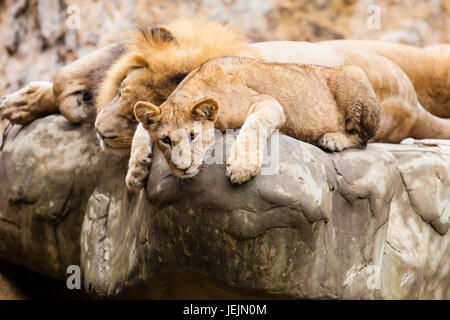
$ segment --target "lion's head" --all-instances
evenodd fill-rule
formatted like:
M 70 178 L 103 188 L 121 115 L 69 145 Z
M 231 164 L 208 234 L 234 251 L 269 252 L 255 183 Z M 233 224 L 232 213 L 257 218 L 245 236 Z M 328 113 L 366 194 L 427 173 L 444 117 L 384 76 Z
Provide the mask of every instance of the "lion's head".
M 211 149 L 215 142 L 214 127 L 219 111 L 218 103 L 212 98 L 204 98 L 191 103 L 180 103 L 173 99 L 164 103 L 159 107 L 147 102 L 138 102 L 134 108 L 136 117 L 149 132 L 154 144 L 157 145 L 164 155 L 171 170 L 178 176 L 182 178 L 189 178 L 195 176 L 198 172 L 206 153 Z
M 186 75 L 207 60 L 217 57 L 234 55 L 247 56 L 255 56 L 254 52 L 248 47 L 241 34 L 227 28 L 216 22 L 204 22 L 180 20 L 170 24 L 166 28 L 156 27 L 141 30 L 132 34 L 126 53 L 109 69 L 100 86 L 96 99 L 97 117 L 95 126 L 102 144 L 106 147 L 129 151 L 136 126 L 136 122 L 133 112 L 134 105 L 139 101 L 145 101 L 157 106 L 164 102 Z

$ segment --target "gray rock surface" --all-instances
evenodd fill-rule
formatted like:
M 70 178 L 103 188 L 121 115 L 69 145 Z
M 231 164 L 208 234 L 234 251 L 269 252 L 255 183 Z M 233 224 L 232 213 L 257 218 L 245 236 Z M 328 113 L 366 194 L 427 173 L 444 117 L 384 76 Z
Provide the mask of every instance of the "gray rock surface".
M 279 171 L 274 175 L 261 175 L 238 187 L 228 182 L 223 164 L 205 165 L 198 176 L 185 182 L 172 176 L 162 156 L 156 151 L 146 190 L 137 195 L 127 192 L 124 181 L 127 160 L 113 158 L 100 151 L 93 130 L 89 125 L 75 126 L 56 114 L 39 120 L 26 127 L 12 126 L 6 122 L 0 123 L 0 258 L 61 280 L 67 277 L 66 270 L 69 265 L 81 265 L 85 289 L 101 295 L 143 298 L 210 298 L 275 297 L 353 299 L 450 299 L 450 141 L 405 141 L 404 145 L 370 144 L 366 150 L 351 150 L 334 154 L 326 153 L 311 145 L 283 136 L 279 136 L 280 148 Z

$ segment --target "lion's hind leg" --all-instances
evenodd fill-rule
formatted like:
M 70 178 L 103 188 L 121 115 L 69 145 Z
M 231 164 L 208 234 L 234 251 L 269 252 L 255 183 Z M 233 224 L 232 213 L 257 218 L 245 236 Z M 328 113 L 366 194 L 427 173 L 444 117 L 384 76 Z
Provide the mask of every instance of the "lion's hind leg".
M 327 133 L 320 138 L 319 144 L 323 147 L 329 150 L 335 148 L 331 151 L 339 151 L 350 147 L 360 148 L 364 147 L 371 138 L 375 137 L 380 125 L 381 106 L 377 96 L 366 74 L 361 68 L 348 65 L 338 69 L 328 78 L 328 86 L 334 94 L 338 109 L 342 113 L 345 123 L 341 133 Z
M 53 84 L 49 82 L 39 81 L 32 82 L 25 87 L 3 98 L 0 104 L 0 117 L 4 119 L 8 119 L 13 123 L 23 125 L 28 124 L 36 119 L 40 118 L 58 111 L 53 92 Z

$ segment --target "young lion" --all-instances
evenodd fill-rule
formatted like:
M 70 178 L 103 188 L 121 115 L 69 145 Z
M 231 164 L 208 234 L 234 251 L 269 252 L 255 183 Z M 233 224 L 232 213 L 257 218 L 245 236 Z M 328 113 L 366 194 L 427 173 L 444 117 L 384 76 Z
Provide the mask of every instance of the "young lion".
M 149 132 L 153 140 L 163 152 L 172 171 L 181 178 L 188 178 L 197 174 L 205 153 L 214 142 L 214 136 L 211 129 L 216 128 L 220 130 L 242 128 L 233 147 L 227 165 L 227 174 L 233 183 L 244 183 L 259 172 L 263 159 L 264 143 L 256 143 L 258 138 L 265 142 L 275 129 L 279 129 L 281 133 L 319 146 L 330 151 L 339 151 L 349 148 L 362 148 L 376 133 L 379 126 L 380 105 L 376 95 L 366 75 L 359 67 L 345 66 L 338 69 L 319 66 L 269 63 L 253 59 L 237 57 L 225 57 L 211 60 L 192 72 L 160 107 L 147 102 L 138 102 L 135 107 L 135 116 Z M 172 151 L 176 147 L 184 156 L 182 161 L 173 161 Z M 194 121 L 201 121 L 202 127 L 199 137 L 194 130 Z

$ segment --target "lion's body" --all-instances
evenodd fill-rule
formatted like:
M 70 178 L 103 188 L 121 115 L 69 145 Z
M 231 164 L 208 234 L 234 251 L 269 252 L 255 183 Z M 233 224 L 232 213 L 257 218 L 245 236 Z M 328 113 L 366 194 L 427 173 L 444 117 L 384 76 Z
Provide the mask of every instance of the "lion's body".
M 280 57 L 284 51 L 275 50 L 277 43 L 257 44 L 256 47 L 264 48 L 265 59 L 285 59 L 291 62 L 302 58 L 296 58 L 295 51 L 297 50 L 307 57 L 307 62 L 332 65 L 341 69 L 350 65 L 359 66 L 367 75 L 368 79 L 367 83 L 375 92 L 381 105 L 380 125 L 376 135 L 368 134 L 372 141 L 397 143 L 408 137 L 421 138 L 450 138 L 450 120 L 437 118 L 425 110 L 418 101 L 413 85 L 404 72 L 395 64 L 383 57 L 361 51 L 341 48 L 326 48 L 322 46 L 308 43 L 296 43 L 282 42 L 282 46 L 296 48 L 288 51 L 288 56 Z M 339 108 L 331 108 L 330 91 L 318 89 L 314 71 L 305 78 L 289 77 L 285 71 L 281 77 L 273 75 L 269 69 L 258 73 L 257 79 L 263 83 L 263 88 L 257 88 L 256 92 L 268 94 L 265 90 L 270 89 L 271 96 L 287 111 L 285 124 L 280 127 L 281 131 L 301 140 L 318 144 L 324 147 L 324 140 L 317 140 L 326 133 L 335 132 L 346 126 L 344 113 L 335 112 L 350 104 L 348 98 L 341 101 Z M 228 97 L 236 97 L 238 106 L 248 106 L 245 96 L 257 96 L 255 92 L 249 92 L 243 95 L 233 86 L 239 81 L 229 77 L 230 70 L 223 72 L 211 72 L 210 78 L 201 80 L 190 86 L 192 92 L 186 89 L 186 85 L 183 81 L 168 100 L 176 100 L 175 96 L 182 90 L 181 96 L 194 100 L 198 97 L 203 84 L 210 84 L 218 89 L 208 88 L 215 92 L 219 91 Z M 149 147 L 144 148 L 145 152 L 140 154 L 138 141 L 134 140 L 127 183 L 132 190 L 141 185 L 140 181 L 145 174 L 142 170 L 142 166 L 134 166 L 133 163 L 140 163 L 149 152 Z M 241 127 L 248 114 L 247 110 L 238 109 L 234 111 L 235 118 L 227 113 L 229 102 L 227 108 L 217 122 L 217 129 Z M 342 96 L 355 94 L 354 86 L 346 84 L 334 89 L 331 96 L 338 100 L 335 92 L 339 92 Z M 260 68 L 254 66 L 246 67 L 237 78 L 244 78 Z M 308 104 L 306 109 L 295 109 L 298 103 L 311 101 L 313 106 L 328 106 L 317 109 Z M 348 147 L 358 147 L 358 143 L 343 141 L 342 135 L 339 139 L 342 144 L 340 149 Z M 162 131 L 167 130 L 166 122 L 172 123 L 169 116 L 159 123 Z M 359 103 L 372 105 L 369 94 L 365 94 Z M 179 170 L 172 165 L 172 170 L 182 176 Z M 328 138 L 328 144 L 338 144 Z M 326 74 L 329 69 L 319 68 Z M 276 68 L 277 64 L 270 64 L 271 68 Z M 149 141 L 144 139 L 144 144 L 148 146 Z M 258 67 L 265 66 L 260 61 Z M 178 112 L 168 112 L 172 116 Z M 139 140 L 144 135 L 139 132 Z M 222 87 L 217 81 L 223 81 Z M 359 89 L 359 95 L 365 90 Z M 224 119 L 230 119 L 224 125 Z M 299 66 L 291 65 L 295 69 Z M 302 110 L 298 114 L 295 110 Z M 183 123 L 177 119 L 176 123 Z M 174 103 L 182 105 L 181 102 Z M 330 55 L 333 59 L 329 60 Z
M 336 48 L 351 48 L 373 53 L 384 57 L 390 60 L 396 64 L 407 74 L 414 86 L 419 100 L 424 107 L 433 114 L 441 117 L 450 118 L 450 45 L 445 45 L 431 46 L 426 49 L 402 44 L 381 41 L 359 40 L 339 40 L 337 41 L 327 41 L 321 43 Z
M 331 46 L 306 42 L 294 42 L 284 41 L 282 42 L 266 42 L 253 45 L 266 60 L 283 60 L 288 62 L 314 64 L 333 67 L 338 67 L 348 65 L 354 65 L 360 67 L 367 75 L 371 84 L 375 91 L 383 109 L 380 128 L 375 140 L 386 142 L 397 143 L 406 137 L 425 138 L 450 138 L 449 127 L 449 121 L 432 115 L 424 109 L 418 100 L 413 86 L 407 75 L 395 64 L 383 57 L 369 52 L 338 46 Z
M 132 72 L 146 73 L 145 80 L 135 81 L 124 87 L 128 79 L 122 82 L 123 90 L 130 88 L 133 94 L 130 99 L 116 96 L 121 81 L 105 81 L 106 95 L 97 104 L 98 114 L 96 128 L 104 137 L 113 136 L 114 140 L 104 139 L 111 147 L 130 145 L 135 126 L 132 122 L 123 120 L 132 118 L 132 108 L 138 100 L 148 101 L 158 105 L 162 103 L 175 88 L 178 83 L 170 80 L 191 71 L 210 58 L 231 55 L 258 58 L 272 62 L 282 62 L 321 65 L 335 67 L 354 65 L 361 67 L 367 75 L 384 109 L 378 140 L 389 142 L 398 142 L 411 135 L 417 138 L 446 138 L 448 133 L 442 134 L 442 127 L 449 124 L 425 112 L 418 100 L 411 81 L 401 69 L 389 60 L 378 55 L 340 46 L 315 44 L 304 42 L 269 42 L 247 45 L 243 39 L 237 36 L 230 30 L 220 28 L 213 33 L 222 35 L 213 39 L 203 35 L 202 40 L 192 44 L 189 37 L 183 45 L 184 51 L 180 49 L 183 37 L 175 45 L 173 39 L 177 39 L 177 34 L 167 41 L 155 41 L 154 37 L 137 34 L 132 40 L 132 54 L 122 57 L 108 73 L 107 79 L 123 79 L 127 67 L 139 64 L 147 66 Z M 185 28 L 173 29 L 181 34 Z M 126 61 L 130 58 L 136 61 L 132 63 Z M 106 107 L 101 106 L 112 100 Z M 196 50 L 189 49 L 196 45 Z
M 361 117 L 366 113 L 362 111 L 354 112 L 344 112 L 353 105 L 361 105 L 378 115 L 366 115 L 374 120 L 367 123 L 358 118 L 358 123 L 364 123 L 365 127 L 361 129 L 361 145 L 365 145 L 369 138 L 374 137 L 378 127 L 379 102 L 364 72 L 360 68 L 350 69 L 341 69 L 312 65 L 286 64 L 265 62 L 257 60 L 237 57 L 227 57 L 211 60 L 206 63 L 188 79 L 180 85 L 161 107 L 165 116 L 161 126 L 172 125 L 183 121 L 175 118 L 178 114 L 182 118 L 189 114 L 189 103 L 205 97 L 213 97 L 221 107 L 216 124 L 216 128 L 222 131 L 229 129 L 236 129 L 242 127 L 248 115 L 252 113 L 251 107 L 256 103 L 265 99 L 269 96 L 279 102 L 286 118 L 283 124 L 276 128 L 282 133 L 306 142 L 315 143 L 324 132 L 343 132 L 347 120 L 358 113 Z M 341 83 L 336 83 L 335 77 L 338 73 Z M 358 94 L 358 104 L 353 101 L 355 94 Z M 337 96 L 346 103 L 337 101 Z
M 379 125 L 380 104 L 365 74 L 359 67 L 345 66 L 338 69 L 320 66 L 270 63 L 252 59 L 236 57 L 225 57 L 208 61 L 189 75 L 160 107 L 149 104 L 139 103 L 135 109 L 136 117 L 149 132 L 153 140 L 162 150 L 172 170 L 181 177 L 190 177 L 198 171 L 198 163 L 193 164 L 198 152 L 203 156 L 212 142 L 203 136 L 209 137 L 206 131 L 202 133 L 202 138 L 185 144 L 186 138 L 180 137 L 180 128 L 188 134 L 194 134 L 195 121 L 200 121 L 207 129 L 213 123 L 215 128 L 221 130 L 242 128 L 233 150 L 243 150 L 230 159 L 228 174 L 233 182 L 242 183 L 257 173 L 261 166 L 264 143 L 257 143 L 258 136 L 264 142 L 275 128 L 292 137 L 314 144 L 331 151 L 340 151 L 351 147 L 358 148 L 365 146 L 368 140 L 374 137 Z M 181 153 L 192 155 L 188 161 L 175 163 L 172 159 L 173 154 L 172 149 L 175 145 L 183 148 Z M 167 145 L 167 139 L 174 141 Z
M 162 28 L 154 28 L 141 30 L 131 34 L 126 53 L 120 57 L 109 70 L 101 83 L 95 102 L 97 113 L 96 129 L 102 137 L 101 141 L 106 143 L 106 147 L 129 149 L 136 126 L 134 121 L 133 108 L 136 102 L 142 100 L 158 104 L 162 104 L 188 73 L 209 59 L 224 56 L 235 56 L 258 57 L 257 53 L 250 47 L 242 36 L 237 32 L 214 22 L 178 20 Z

